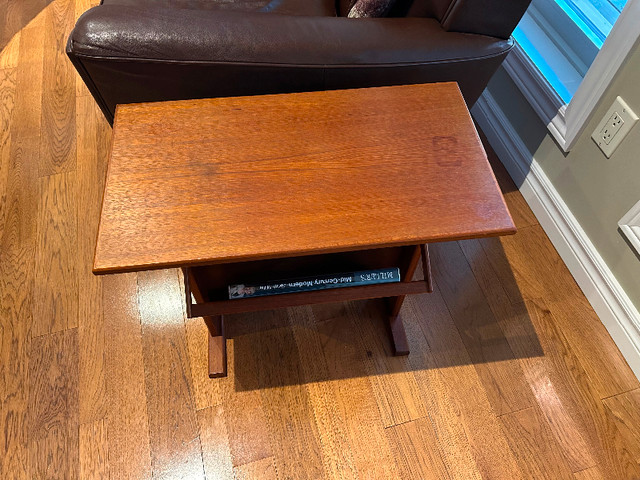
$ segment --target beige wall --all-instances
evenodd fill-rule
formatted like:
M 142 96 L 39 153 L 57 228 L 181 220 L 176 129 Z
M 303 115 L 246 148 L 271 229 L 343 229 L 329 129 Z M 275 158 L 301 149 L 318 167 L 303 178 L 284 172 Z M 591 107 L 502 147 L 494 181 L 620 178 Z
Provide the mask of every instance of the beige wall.
M 640 311 L 640 259 L 630 247 L 618 229 L 617 222 L 640 198 L 640 123 L 636 125 L 611 157 L 607 159 L 589 136 L 619 94 L 636 113 L 640 115 L 640 46 L 636 45 L 626 62 L 600 101 L 594 114 L 572 150 L 566 155 L 550 135 L 545 126 L 502 68 L 489 84 L 489 90 L 555 187 L 634 304 Z

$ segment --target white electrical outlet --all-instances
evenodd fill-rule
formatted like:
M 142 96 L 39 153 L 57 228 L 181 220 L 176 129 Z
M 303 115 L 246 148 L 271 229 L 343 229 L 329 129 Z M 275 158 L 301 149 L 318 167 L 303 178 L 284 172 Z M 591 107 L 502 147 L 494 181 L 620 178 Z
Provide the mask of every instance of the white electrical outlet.
M 591 137 L 607 157 L 610 158 L 612 154 L 621 142 L 638 120 L 638 116 L 634 113 L 619 95 L 615 101 L 593 133 Z

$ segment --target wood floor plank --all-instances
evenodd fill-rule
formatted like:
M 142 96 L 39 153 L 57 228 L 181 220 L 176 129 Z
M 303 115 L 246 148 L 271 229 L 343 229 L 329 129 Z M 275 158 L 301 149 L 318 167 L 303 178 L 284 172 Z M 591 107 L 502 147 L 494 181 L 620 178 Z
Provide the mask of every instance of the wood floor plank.
M 16 68 L 4 69 L 0 68 L 0 224 L 4 227 L 6 221 L 9 183 L 9 174 L 11 162 L 11 125 L 14 111 L 16 90 Z
M 561 329 L 589 376 L 598 396 L 604 398 L 640 387 L 640 383 L 635 376 L 599 318 L 586 298 L 580 293 L 576 292 L 575 298 L 570 301 L 551 300 L 546 303 Z
M 271 446 L 275 459 L 276 468 L 280 477 L 284 479 L 320 479 L 324 476 L 319 434 L 315 421 L 309 395 L 300 366 L 298 349 L 289 325 L 286 309 L 261 313 L 263 322 L 268 322 L 269 328 L 248 336 L 256 359 L 257 376 L 271 440 Z
M 0 50 L 4 47 L 6 43 L 11 41 L 21 30 L 28 26 L 33 19 L 39 15 L 52 0 L 23 0 L 19 1 L 13 0 L 3 0 L 0 4 L 0 12 L 2 15 L 0 22 Z M 1 6 L 4 2 L 4 8 Z
M 596 466 L 574 473 L 574 480 L 605 480 L 605 478 L 602 474 L 598 466 Z
M 2 15 L 2 22 L 0 22 L 0 46 L 4 46 L 22 26 L 22 14 L 24 9 L 19 2 L 12 2 L 8 0 L 3 0 L 0 4 L 0 12 Z
M 361 347 L 366 353 L 366 368 L 369 379 L 372 384 L 375 397 L 382 416 L 383 426 L 388 427 L 411 421 L 427 415 L 427 409 L 422 400 L 416 380 L 411 370 L 408 356 L 394 356 L 387 332 L 387 312 L 378 302 L 362 302 L 350 305 L 358 310 L 352 313 L 357 319 L 358 337 L 361 342 Z
M 36 251 L 35 295 L 39 295 L 33 303 L 33 336 L 77 326 L 77 302 L 75 296 L 75 264 L 69 254 L 75 247 L 75 211 L 73 178 L 66 176 L 59 176 L 52 179 L 42 179 L 37 187 L 31 190 L 40 197 L 39 206 L 28 210 L 25 215 L 37 215 L 38 222 L 37 235 L 40 247 Z M 21 32 L 17 85 L 16 107 L 20 109 L 20 119 L 12 124 L 12 152 L 37 168 L 41 158 L 40 143 L 41 114 L 42 110 L 45 22 L 42 14 Z
M 617 420 L 608 412 L 601 402 L 595 401 L 593 408 L 589 408 L 588 412 L 592 417 L 601 450 L 601 455 L 598 466 L 605 478 L 640 479 L 640 465 L 637 460 L 638 445 L 634 443 L 629 444 L 619 428 Z
M 497 276 L 480 243 L 476 240 L 459 242 L 477 280 L 509 343 L 513 352 L 519 359 L 526 379 L 539 405 L 549 424 L 553 434 L 568 460 L 571 471 L 577 471 L 595 465 L 596 461 L 587 430 L 577 414 L 580 395 L 577 391 L 577 386 L 566 363 L 560 347 L 563 337 L 557 332 L 552 320 L 548 318 L 543 301 L 512 304 L 506 293 L 509 288 L 502 288 L 515 280 L 509 275 Z
M 208 329 L 203 319 L 199 317 L 194 318 L 185 318 L 185 324 L 188 352 L 193 383 L 193 392 L 196 409 L 198 410 L 220 405 L 222 401 L 222 394 L 220 390 L 220 381 L 213 381 L 208 375 Z
M 18 67 L 18 60 L 20 40 L 21 32 L 17 32 L 8 42 L 4 47 L 5 48 L 0 47 L 0 69 L 12 69 Z
M 419 307 L 413 302 L 418 299 L 408 298 L 405 310 L 409 310 L 405 322 L 405 327 L 411 351 L 409 358 L 428 410 L 430 420 L 442 451 L 443 460 L 452 479 L 481 479 L 481 474 L 475 460 L 470 436 L 474 432 L 467 432 L 457 400 L 450 396 L 441 373 L 434 362 L 441 362 L 447 365 L 459 363 L 451 362 L 442 355 L 432 351 L 422 330 L 417 315 L 422 313 Z M 430 305 L 438 308 L 430 309 L 426 321 L 444 321 L 449 314 L 442 298 L 436 299 L 429 296 L 426 300 L 436 301 Z M 462 354 L 466 353 L 460 340 L 456 339 L 448 347 L 454 353 L 456 344 Z M 458 333 L 452 330 L 454 337 Z
M 234 480 L 234 475 L 228 436 L 222 404 L 203 409 L 197 411 L 205 475 L 208 480 Z
M 11 36 L 5 19 L 7 15 L 7 10 L 8 6 L 7 4 L 7 0 L 0 0 L 0 16 L 3 20 L 0 23 L 0 51 L 5 46 L 6 42 L 8 42 Z
M 159 270 L 138 273 L 138 300 L 142 330 L 142 340 L 150 446 L 154 478 L 204 478 L 202 455 L 195 405 L 192 394 L 193 389 L 184 328 L 183 289 L 179 284 L 177 270 Z
M 20 112 L 11 116 L 9 144 L 9 159 L 6 185 L 3 189 L 5 199 L 3 215 L 4 222 L 2 234 L 3 251 L 27 248 L 31 250 L 31 255 L 36 255 L 35 245 L 38 205 L 38 188 L 37 167 L 39 155 L 40 117 L 40 100 L 42 88 L 42 71 L 43 35 L 38 29 L 42 22 L 34 22 L 33 26 L 22 30 L 19 54 L 20 63 L 15 71 L 15 90 L 13 112 Z
M 40 200 L 38 212 L 37 242 L 32 334 L 36 336 L 76 327 L 78 323 L 78 308 L 77 235 L 76 185 L 75 173 L 71 172 L 42 177 L 39 182 L 38 193 Z
M 630 451 L 638 463 L 640 463 L 640 388 L 605 399 L 604 403 L 610 413 L 615 419 L 617 427 L 621 434 L 625 440 L 625 444 L 629 446 Z
M 438 438 L 429 418 L 422 418 L 386 429 L 398 467 L 400 478 L 404 479 L 425 480 L 446 480 L 450 477 L 441 455 L 441 449 Z
M 75 8 L 74 12 L 76 21 L 82 14 L 94 6 L 100 3 L 100 0 L 75 0 Z
M 74 17 L 76 21 L 82 14 L 91 8 L 96 4 L 96 0 L 75 0 Z M 84 82 L 78 73 L 74 71 L 73 78 L 75 81 L 75 91 L 76 97 L 87 96 L 91 95 Z
M 26 249 L 15 251 L 5 250 L 6 239 L 3 235 L 2 249 L 0 256 L 0 433 L 0 479 L 30 479 L 28 440 L 29 420 L 29 372 L 31 345 L 30 329 L 31 323 L 31 302 L 33 263 L 33 251 Z
M 558 322 L 554 314 L 543 300 L 530 301 L 520 305 L 511 305 L 503 290 L 495 286 L 516 281 L 507 274 L 497 278 L 482 250 L 475 241 L 465 242 L 465 251 L 492 307 L 499 319 L 514 352 L 520 357 L 529 383 L 556 439 L 567 457 L 569 465 L 574 472 L 592 467 L 597 463 L 610 475 L 625 475 L 636 470 L 621 445 L 620 434 L 602 409 L 595 388 L 595 383 L 583 367 L 582 358 L 575 355 L 568 339 L 558 327 L 563 322 Z
M 71 480 L 79 478 L 78 422 L 77 359 L 78 348 L 76 328 L 56 333 L 44 335 L 33 339 L 31 343 L 29 371 L 29 436 L 30 470 L 32 478 Z
M 346 310 L 335 310 L 339 315 L 331 319 L 324 320 L 317 326 L 324 356 L 330 378 L 337 380 L 330 383 L 336 400 L 336 410 L 343 422 L 349 442 L 354 465 L 360 478 L 397 478 L 398 474 L 389 443 L 384 432 L 371 384 L 366 377 L 366 369 L 362 351 L 355 336 L 358 330 L 351 317 L 351 307 Z M 322 306 L 312 306 L 315 317 L 316 311 L 322 311 Z M 346 311 L 346 315 L 339 314 Z
M 149 424 L 147 408 L 140 319 L 137 300 L 137 274 L 107 276 L 103 280 L 103 306 L 105 327 L 105 376 L 107 396 L 107 412 L 108 416 L 107 433 L 110 473 L 112 479 L 151 479 L 151 457 L 149 445 Z
M 419 353 L 412 358 L 418 384 L 422 386 L 423 393 L 436 433 L 443 441 L 444 459 L 452 478 L 483 478 L 510 479 L 523 478 L 487 396 L 483 381 L 469 355 L 437 286 L 433 293 L 408 297 L 408 307 L 411 312 L 405 324 L 411 331 L 412 341 L 418 340 L 423 341 L 419 348 L 412 350 Z
M 41 134 L 41 123 L 43 80 L 44 34 L 44 16 L 40 15 L 30 25 L 22 30 L 20 36 L 17 71 L 16 88 L 16 108 L 20 113 L 11 124 L 11 137 L 15 140 L 22 140 L 35 137 L 40 138 Z M 40 156 L 33 158 L 37 170 Z M 35 151 L 39 155 L 39 144 Z
M 33 31 L 28 31 L 20 55 L 23 62 L 20 67 L 10 70 L 0 70 L 0 93 L 2 102 L 0 109 L 0 378 L 0 477 L 10 479 L 29 478 L 28 422 L 29 364 L 32 316 L 31 311 L 32 304 L 37 206 L 37 141 L 19 137 L 24 121 L 22 108 L 29 103 L 28 92 L 17 91 L 18 83 L 24 87 L 26 78 L 32 70 L 38 50 L 38 38 Z
M 543 348 L 545 352 L 545 358 L 553 359 L 555 370 L 547 365 L 545 372 L 552 380 L 544 383 L 539 395 L 541 408 L 551 403 L 551 392 L 555 393 L 555 398 L 561 402 L 562 407 L 569 411 L 568 415 L 562 415 L 555 411 L 546 413 L 550 423 L 557 425 L 565 420 L 569 420 L 565 432 L 557 431 L 557 435 L 567 435 L 567 432 L 579 432 L 586 444 L 591 461 L 595 461 L 606 478 L 634 478 L 634 474 L 640 477 L 640 467 L 633 459 L 612 417 L 606 410 L 595 389 L 594 384 L 577 356 L 571 349 L 568 341 L 557 327 L 557 322 L 552 312 L 540 306 L 542 301 L 526 303 L 528 316 L 543 340 Z M 568 459 L 572 454 L 568 450 Z
M 235 480 L 277 480 L 278 478 L 275 467 L 275 460 L 272 456 L 234 468 L 235 476 Z
M 81 480 L 108 480 L 109 476 L 107 430 L 104 419 L 99 419 L 92 422 L 80 425 L 79 430 L 79 471 Z
M 523 367 L 538 403 L 550 426 L 573 471 L 579 471 L 597 465 L 597 453 L 594 449 L 595 439 L 580 415 L 580 409 L 582 393 L 571 372 L 578 363 L 574 358 L 566 358 L 567 347 L 563 335 L 558 329 L 552 316 L 541 299 L 534 302 L 527 302 L 515 307 L 515 313 L 510 317 L 502 319 L 506 331 L 510 332 L 509 337 L 513 349 L 521 355 Z M 539 339 L 544 356 L 535 354 L 528 357 L 533 339 Z
M 354 479 L 358 477 L 351 450 L 350 444 L 344 426 L 344 420 L 341 416 L 330 383 L 329 369 L 324 358 L 320 336 L 316 327 L 316 321 L 311 306 L 287 309 L 290 323 L 300 356 L 300 364 L 309 393 L 309 397 L 318 430 L 325 474 L 327 478 Z
M 513 353 L 470 268 L 457 242 L 448 242 L 434 245 L 430 250 L 434 278 L 440 290 L 467 350 L 473 362 L 496 415 L 524 409 L 532 406 L 534 401 L 521 368 Z
M 73 68 L 65 52 L 67 37 L 74 24 L 75 14 L 75 0 L 54 0 L 45 11 L 45 46 L 43 70 L 42 120 L 41 153 L 38 169 L 40 177 L 74 170 L 76 165 L 75 102 L 76 89 Z
M 77 102 L 77 134 L 78 156 L 76 175 L 77 190 L 76 194 L 77 224 L 77 250 L 76 254 L 78 282 L 77 298 L 78 304 L 79 366 L 79 397 L 80 423 L 87 423 L 106 417 L 105 353 L 104 342 L 104 318 L 102 304 L 102 278 L 92 274 L 93 259 L 108 153 L 104 139 L 110 137 L 110 130 L 94 102 L 87 97 L 78 97 Z
M 510 275 L 515 279 L 506 286 L 509 297 L 517 303 L 523 297 L 529 301 L 544 297 L 548 306 L 553 312 L 559 326 L 592 379 L 601 399 L 636 388 L 640 385 L 617 348 L 603 325 L 595 314 L 541 227 L 534 226 L 520 229 L 517 235 L 499 238 L 482 239 L 481 243 L 498 275 L 502 278 L 506 278 Z
M 560 448 L 547 424 L 547 420 L 536 406 L 521 411 L 509 413 L 500 417 L 506 437 L 512 450 L 525 477 L 529 478 L 553 480 L 572 480 L 573 474 Z
M 24 29 L 19 51 L 20 64 L 9 76 L 15 78 L 15 92 L 4 76 L 2 116 L 2 149 L 0 157 L 2 162 L 1 193 L 0 275 L 0 374 L 0 477 L 10 479 L 31 478 L 29 447 L 29 424 L 30 406 L 29 399 L 31 356 L 31 333 L 37 213 L 38 208 L 37 189 L 38 130 L 29 137 L 22 135 L 30 127 L 32 94 L 39 100 L 42 69 L 42 37 L 34 28 Z M 6 136 L 6 127 L 10 133 Z
M 482 478 L 474 456 L 472 438 L 474 431 L 468 432 L 457 399 L 450 396 L 438 364 L 450 365 L 460 363 L 455 361 L 456 347 L 463 356 L 467 354 L 455 329 L 449 331 L 454 337 L 442 353 L 432 350 L 422 329 L 420 315 L 428 314 L 423 320 L 429 322 L 447 322 L 448 312 L 443 300 L 437 297 L 439 293 L 435 292 L 436 298 L 429 295 L 425 298 L 407 298 L 405 309 L 408 314 L 405 321 L 405 327 L 411 351 L 409 358 L 429 413 L 429 418 L 439 442 L 443 459 L 450 477 L 457 480 L 469 479 L 477 480 Z M 427 301 L 428 305 L 417 306 L 416 301 Z M 451 360 L 448 351 L 453 353 Z M 468 369 L 474 368 L 468 365 Z
M 258 383 L 257 370 L 250 340 L 247 336 L 239 336 L 227 343 L 228 367 L 228 376 L 215 381 L 219 384 L 233 465 L 235 467 L 255 462 L 268 457 L 272 457 L 272 453 L 267 422 Z M 231 337 L 233 330 L 233 322 L 230 318 L 226 325 Z M 255 319 L 258 314 L 241 315 L 240 318 Z

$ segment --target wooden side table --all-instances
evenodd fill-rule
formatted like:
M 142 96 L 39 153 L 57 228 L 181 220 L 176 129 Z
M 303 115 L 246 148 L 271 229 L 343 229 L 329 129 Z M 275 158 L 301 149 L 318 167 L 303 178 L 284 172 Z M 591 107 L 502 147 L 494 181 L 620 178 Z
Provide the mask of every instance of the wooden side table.
M 389 297 L 389 328 L 396 355 L 410 353 L 399 313 L 405 295 L 432 291 L 427 243 L 515 233 L 515 228 L 457 85 L 445 83 L 127 105 L 118 106 L 94 264 L 96 275 L 176 266 L 184 269 L 187 315 L 203 317 L 209 328 L 209 374 L 213 377 L 227 374 L 223 315 L 306 304 L 384 297 Z M 398 266 L 402 282 L 229 300 L 226 286 L 232 284 Z M 421 261 L 425 279 L 413 281 L 413 274 Z

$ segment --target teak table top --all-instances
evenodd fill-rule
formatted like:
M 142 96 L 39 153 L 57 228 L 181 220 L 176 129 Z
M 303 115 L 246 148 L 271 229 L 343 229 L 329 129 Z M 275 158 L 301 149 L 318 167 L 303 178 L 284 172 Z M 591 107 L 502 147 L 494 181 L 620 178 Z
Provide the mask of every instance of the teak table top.
M 506 234 L 516 231 L 459 89 L 454 82 L 348 90 L 121 105 L 117 109 L 93 272 L 106 273 L 305 255 Z

